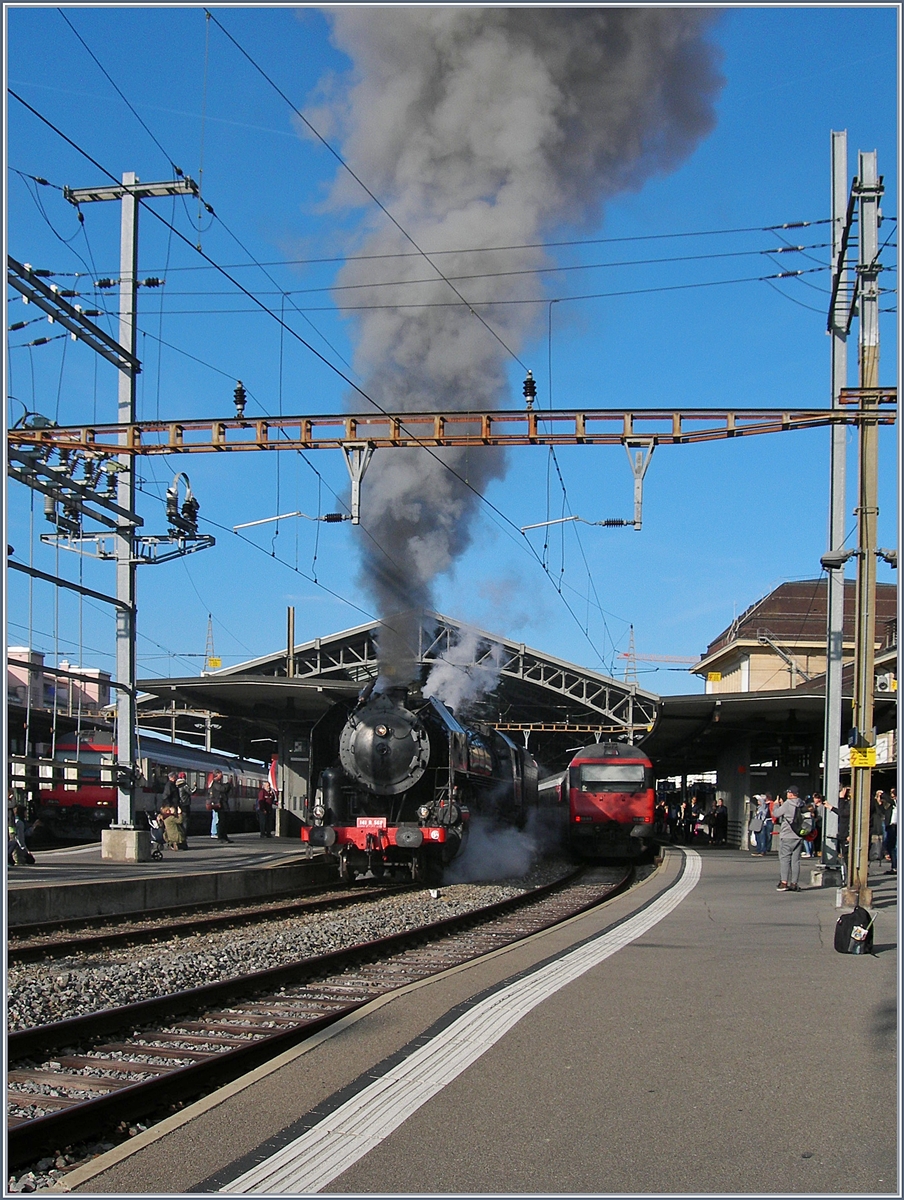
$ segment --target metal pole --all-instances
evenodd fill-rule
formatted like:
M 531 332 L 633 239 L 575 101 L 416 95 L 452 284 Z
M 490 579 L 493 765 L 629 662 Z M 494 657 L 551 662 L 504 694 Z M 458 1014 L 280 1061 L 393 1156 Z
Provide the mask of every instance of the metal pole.
M 293 678 L 295 673 L 294 647 L 295 645 L 295 610 L 293 605 L 287 608 L 287 639 L 286 672 L 287 678 Z
M 843 566 L 827 570 L 827 634 L 823 793 L 832 808 L 826 807 L 821 851 L 823 863 L 833 867 L 838 861 L 838 827 L 837 804 L 840 787 L 839 769 L 841 729 L 845 571 Z M 846 431 L 845 425 L 833 425 L 830 432 L 830 481 L 828 547 L 829 551 L 841 549 L 845 539 Z M 831 196 L 833 268 L 837 273 L 847 207 L 847 131 L 831 131 Z M 832 408 L 839 408 L 839 392 L 847 384 L 847 339 L 845 324 L 846 271 L 842 269 L 830 322 Z
M 137 745 L 137 717 L 135 697 L 136 665 L 136 573 L 132 525 L 124 522 L 118 528 L 116 543 L 116 596 L 121 603 L 116 612 L 116 660 L 117 678 L 127 685 L 127 690 L 120 692 L 117 699 L 118 732 L 117 759 L 121 770 L 119 775 L 117 820 L 120 826 L 134 827 L 135 791 L 134 773 Z M 124 188 L 121 198 L 120 313 L 119 342 L 134 362 L 137 340 L 135 317 L 137 296 L 138 197 L 132 189 L 137 180 L 135 172 L 125 172 L 122 178 Z M 128 371 L 119 371 L 118 420 L 122 425 L 136 421 L 136 372 L 133 365 Z M 117 502 L 121 508 L 134 513 L 135 489 L 134 462 L 128 453 L 119 456 L 120 469 L 117 479 Z M 119 442 L 125 445 L 128 435 L 124 431 Z
M 858 525 L 858 550 L 854 684 L 854 712 L 855 744 L 852 748 L 852 794 L 850 858 L 846 899 L 868 907 L 873 899 L 868 883 L 870 832 L 871 761 L 875 754 L 875 733 L 873 725 L 874 690 L 876 563 L 878 496 L 878 425 L 875 419 L 861 419 L 859 436 Z M 878 204 L 882 189 L 877 173 L 877 154 L 860 152 L 857 189 L 859 200 L 859 375 L 861 388 L 878 388 L 879 340 L 878 303 Z M 877 409 L 877 401 L 864 398 L 861 407 Z

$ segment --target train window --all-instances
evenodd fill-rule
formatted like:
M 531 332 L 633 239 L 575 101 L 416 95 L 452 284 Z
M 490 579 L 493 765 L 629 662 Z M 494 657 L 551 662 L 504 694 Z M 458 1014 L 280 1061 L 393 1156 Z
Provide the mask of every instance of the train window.
M 632 792 L 644 790 L 645 784 L 645 770 L 642 764 L 598 763 L 581 765 L 579 769 L 579 782 L 580 790 L 586 792 Z

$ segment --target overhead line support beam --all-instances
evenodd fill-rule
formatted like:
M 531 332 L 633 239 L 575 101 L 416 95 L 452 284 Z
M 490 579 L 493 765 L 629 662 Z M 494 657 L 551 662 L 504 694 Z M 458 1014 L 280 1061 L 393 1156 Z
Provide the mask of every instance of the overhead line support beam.
M 122 456 L 233 451 L 387 448 L 559 445 L 661 445 L 694 443 L 836 425 L 858 425 L 863 419 L 891 425 L 896 421 L 896 388 L 875 388 L 842 390 L 838 408 L 788 410 L 767 408 L 728 410 L 701 409 L 565 410 L 531 413 L 524 410 L 498 410 L 483 413 L 467 412 L 269 416 L 253 423 L 240 419 L 202 419 L 10 430 L 7 435 L 9 445 L 62 449 L 79 449 Z

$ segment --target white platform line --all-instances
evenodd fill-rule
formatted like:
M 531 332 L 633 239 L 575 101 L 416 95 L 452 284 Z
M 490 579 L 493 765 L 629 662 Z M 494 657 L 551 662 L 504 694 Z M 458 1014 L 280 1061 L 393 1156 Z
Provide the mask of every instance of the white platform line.
M 695 887 L 701 874 L 701 858 L 694 850 L 682 850 L 687 859 L 682 877 L 650 905 L 609 932 L 521 978 L 489 996 L 301 1136 L 219 1190 L 228 1194 L 312 1194 L 321 1190 L 397 1129 L 400 1125 L 504 1036 L 518 1021 L 547 998 L 649 930 L 676 908 Z

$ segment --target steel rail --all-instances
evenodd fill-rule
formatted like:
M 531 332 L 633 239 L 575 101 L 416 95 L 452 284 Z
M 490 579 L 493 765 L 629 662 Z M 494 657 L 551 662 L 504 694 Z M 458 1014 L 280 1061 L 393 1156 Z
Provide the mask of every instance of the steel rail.
M 262 1029 L 260 1015 L 253 1032 L 267 1035 L 238 1044 L 233 1038 L 197 1036 L 198 1043 L 220 1042 L 225 1048 L 205 1053 L 173 1049 L 172 1058 L 198 1058 L 184 1067 L 166 1067 L 118 1060 L 120 1071 L 157 1074 L 155 1078 L 131 1083 L 93 1077 L 69 1077 L 68 1087 L 83 1090 L 111 1089 L 93 1100 L 55 1100 L 65 1107 L 33 1119 L 10 1118 L 8 1133 L 8 1157 L 11 1165 L 23 1164 L 50 1150 L 93 1135 L 113 1121 L 135 1118 L 166 1102 L 197 1095 L 247 1071 L 299 1043 L 399 985 L 391 980 L 365 998 L 339 1004 L 334 1011 L 300 1022 L 296 1020 L 271 1033 Z M 121 1028 L 136 1031 L 149 1022 L 163 1018 L 168 1025 L 179 1025 L 179 1015 L 254 997 L 259 1008 L 267 1006 L 266 995 L 276 993 L 276 1004 L 286 1002 L 278 990 L 377 959 L 382 963 L 427 941 L 431 943 L 544 900 L 575 882 L 585 869 L 529 892 L 419 928 L 253 974 L 9 1034 L 7 1044 L 10 1069 L 15 1070 L 15 1060 L 29 1059 L 107 1037 Z M 632 866 L 616 884 L 602 885 L 591 900 L 573 906 L 541 927 L 548 927 L 606 901 L 628 888 L 636 873 Z M 165 1049 L 136 1045 L 116 1045 L 116 1050 L 165 1058 Z M 437 971 L 486 953 L 483 949 L 440 964 Z M 192 1041 L 192 1035 L 169 1034 L 170 1041 Z M 142 1030 L 137 1036 L 162 1040 L 153 1030 Z M 437 972 L 430 967 L 416 974 L 420 979 Z M 509 944 L 529 934 L 517 933 L 504 943 Z M 29 1093 L 22 1093 L 18 1103 L 27 1104 Z M 222 1014 L 234 1023 L 242 1015 Z M 105 1060 L 97 1059 L 98 1068 L 103 1069 Z M 235 1025 L 236 1034 L 248 1032 Z
M 547 445 L 684 444 L 874 420 L 892 425 L 897 413 L 886 407 L 879 415 L 858 405 L 839 409 L 663 409 L 502 410 L 269 416 L 251 421 L 241 418 L 218 418 L 14 429 L 7 431 L 9 445 L 88 452 L 98 455 L 150 455 L 188 453 L 333 449 L 365 445 L 375 448 L 454 447 Z M 881 389 L 883 403 L 896 401 L 896 389 Z
M 7 933 L 7 957 L 9 963 L 63 957 L 80 952 L 119 945 L 149 943 L 170 937 L 175 933 L 195 932 L 222 927 L 238 926 L 291 915 L 302 915 L 346 907 L 404 892 L 422 890 L 421 885 L 404 884 L 363 890 L 352 893 L 307 900 L 296 899 L 270 905 L 260 904 L 222 913 L 198 914 L 181 917 L 166 917 L 166 909 L 145 914 L 150 924 L 135 924 L 128 928 L 75 936 L 62 940 L 58 937 L 59 925 L 50 922 L 24 927 L 12 927 Z M 17 937 L 25 928 L 30 936 Z M 41 940 L 42 933 L 48 940 Z

